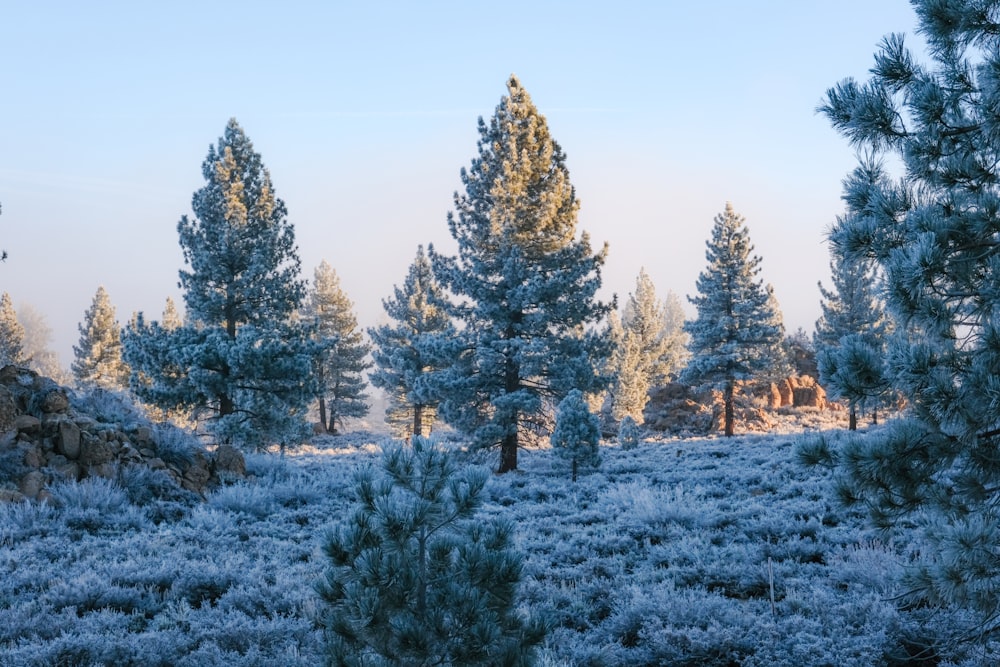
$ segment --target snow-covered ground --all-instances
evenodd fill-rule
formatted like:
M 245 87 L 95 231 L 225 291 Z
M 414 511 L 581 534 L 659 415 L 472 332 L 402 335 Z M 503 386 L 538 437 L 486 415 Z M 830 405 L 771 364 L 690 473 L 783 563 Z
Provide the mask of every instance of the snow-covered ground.
M 839 427 L 844 413 L 801 412 L 785 416 L 774 433 L 729 438 L 650 439 L 628 452 L 609 442 L 601 448 L 603 466 L 571 483 L 568 464 L 545 449 L 522 451 L 519 472 L 490 478 L 482 513 L 507 515 L 517 525 L 517 545 L 525 556 L 522 604 L 548 619 L 552 627 L 538 658 L 541 665 L 886 665 L 925 651 L 930 664 L 984 665 L 1000 662 L 997 643 L 955 643 L 975 621 L 958 610 L 901 609 L 895 576 L 920 547 L 917 534 L 880 535 L 864 528 L 861 514 L 839 508 L 830 499 L 827 472 L 797 464 L 794 448 L 804 438 L 824 437 L 835 446 L 847 436 Z M 321 440 L 287 456 L 254 455 L 247 458 L 252 481 L 219 489 L 200 505 L 167 500 L 145 501 L 141 478 L 125 488 L 101 480 L 56 488 L 66 508 L 27 504 L 0 505 L 0 665 L 313 665 L 322 663 L 323 638 L 314 621 L 321 608 L 312 586 L 326 567 L 320 545 L 328 528 L 347 514 L 355 466 L 377 456 L 377 436 L 353 434 Z M 495 466 L 495 452 L 469 456 L 470 463 Z

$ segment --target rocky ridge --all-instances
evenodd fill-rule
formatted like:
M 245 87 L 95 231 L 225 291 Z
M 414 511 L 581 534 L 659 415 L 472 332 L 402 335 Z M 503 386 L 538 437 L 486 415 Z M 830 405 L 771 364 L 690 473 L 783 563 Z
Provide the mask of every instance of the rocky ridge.
M 177 487 L 201 497 L 213 486 L 244 477 L 246 470 L 244 456 L 230 445 L 221 445 L 211 450 L 196 444 L 189 438 L 181 438 L 136 416 L 124 420 L 107 418 L 74 404 L 72 391 L 28 369 L 10 365 L 0 368 L 0 502 L 52 499 L 47 487 L 58 481 L 76 481 L 92 477 L 114 478 L 123 467 L 143 466 L 152 471 L 162 471 Z

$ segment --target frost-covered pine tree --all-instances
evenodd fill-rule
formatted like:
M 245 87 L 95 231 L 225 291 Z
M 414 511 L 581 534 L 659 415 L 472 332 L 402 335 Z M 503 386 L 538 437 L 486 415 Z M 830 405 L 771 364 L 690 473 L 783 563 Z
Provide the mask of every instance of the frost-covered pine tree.
M 366 357 L 372 349 L 364 340 L 353 311 L 353 304 L 341 287 L 339 277 L 329 263 L 323 260 L 314 272 L 314 283 L 308 295 L 304 312 L 305 320 L 313 326 L 319 349 L 313 366 L 318 388 L 317 400 L 320 421 L 326 432 L 337 433 L 346 418 L 366 416 L 369 409 L 364 372 L 372 366 Z
M 678 298 L 671 292 L 667 303 L 657 299 L 654 284 L 642 267 L 636 281 L 636 289 L 629 296 L 623 310 L 620 335 L 616 336 L 612 326 L 612 336 L 616 344 L 612 364 L 613 386 L 612 415 L 617 421 L 627 414 L 640 422 L 643 418 L 643 409 L 648 401 L 648 390 L 671 380 L 679 373 L 687 359 L 687 337 L 683 329 L 684 316 Z
M 619 444 L 623 450 L 627 451 L 636 449 L 642 437 L 642 433 L 640 427 L 632 417 L 626 415 L 621 421 L 617 438 Z
M 814 335 L 820 382 L 830 389 L 831 396 L 848 401 L 849 412 L 849 430 L 857 430 L 857 410 L 877 410 L 892 389 L 885 372 L 886 340 L 891 329 L 883 304 L 876 291 L 879 282 L 874 263 L 866 258 L 845 258 L 834 249 L 831 270 L 832 289 L 827 291 L 820 282 L 822 316 L 817 320 Z
M 201 169 L 207 183 L 192 196 L 193 219 L 183 215 L 177 227 L 186 267 L 178 273 L 185 304 L 186 324 L 173 330 L 158 322 L 129 327 L 124 338 L 127 362 L 133 367 L 132 386 L 140 399 L 168 411 L 180 410 L 205 420 L 218 439 L 248 447 L 293 444 L 308 433 L 306 415 L 308 403 L 314 396 L 311 375 L 312 345 L 304 328 L 292 322 L 293 313 L 300 307 L 305 294 L 292 224 L 288 223 L 285 205 L 275 195 L 269 174 L 242 128 L 232 118 L 217 145 L 211 146 Z
M 685 329 L 691 337 L 689 348 L 692 356 L 682 375 L 682 381 L 695 385 L 716 387 L 722 391 L 724 406 L 724 430 L 726 437 L 734 434 L 734 399 L 737 383 L 749 381 L 767 372 L 781 361 L 780 349 L 784 334 L 780 313 L 776 311 L 772 290 L 758 279 L 761 257 L 752 255 L 753 249 L 744 218 L 735 212 L 727 201 L 725 211 L 715 217 L 711 238 L 706 244 L 707 269 L 697 279 L 698 296 L 688 298 L 697 310 L 697 318 L 685 324 Z
M 544 635 L 543 625 L 518 611 L 517 589 L 521 576 L 521 556 L 512 547 L 512 526 L 504 520 L 475 518 L 488 474 L 480 468 L 457 469 L 451 454 L 420 436 L 412 438 L 412 448 L 394 444 L 384 450 L 379 468 L 365 467 L 357 475 L 353 516 L 328 535 L 324 548 L 331 565 L 317 587 L 327 607 L 323 620 L 327 629 L 328 663 L 336 666 L 391 665 L 455 665 L 514 666 L 531 664 L 532 651 Z
M 168 331 L 172 331 L 183 326 L 183 320 L 178 311 L 175 303 L 169 295 L 166 299 L 161 321 L 161 326 Z
M 374 370 L 370 375 L 371 383 L 389 394 L 389 404 L 386 411 L 386 421 L 403 435 L 429 435 L 435 419 L 437 403 L 424 386 L 425 375 L 440 368 L 441 362 L 424 350 L 426 338 L 436 336 L 454 336 L 455 332 L 444 303 L 446 298 L 433 273 L 431 264 L 421 245 L 410 267 L 402 288 L 394 286 L 394 296 L 381 302 L 392 323 L 370 328 L 368 334 L 374 346 L 373 354 Z
M 590 412 L 584 396 L 580 390 L 574 389 L 569 392 L 558 405 L 555 428 L 549 439 L 554 449 L 561 457 L 570 461 L 573 481 L 577 479 L 578 467 L 583 466 L 593 468 L 599 467 L 601 459 L 599 450 L 600 438 L 600 423 L 598 418 Z
M 830 241 L 845 258 L 873 261 L 886 280 L 886 307 L 896 327 L 889 343 L 886 377 L 908 402 L 908 419 L 895 420 L 876 434 L 855 438 L 842 459 L 846 474 L 842 494 L 868 503 L 877 524 L 892 526 L 902 517 L 922 523 L 931 542 L 923 551 L 927 558 L 912 574 L 913 593 L 933 603 L 956 603 L 980 609 L 987 620 L 977 631 L 995 631 L 1000 605 L 1000 503 L 1000 316 L 1000 244 L 1000 173 L 997 111 L 1000 107 L 1000 4 L 995 0 L 917 0 L 913 3 L 931 60 L 922 64 L 897 33 L 884 39 L 867 82 L 846 79 L 829 90 L 820 109 L 840 133 L 868 156 L 845 182 L 845 199 L 849 212 L 830 232 Z M 882 157 L 900 160 L 905 174 L 899 181 L 890 178 Z
M 647 359 L 644 355 L 640 338 L 636 333 L 625 329 L 617 313 L 613 311 L 609 316 L 609 329 L 612 348 L 609 364 L 609 374 L 612 379 L 609 391 L 611 400 L 611 416 L 616 422 L 628 416 L 634 419 L 643 419 L 642 411 L 648 401 L 649 381 L 646 363 Z
M 435 355 L 452 363 L 448 369 L 431 375 L 440 402 L 439 413 L 449 423 L 472 438 L 476 446 L 500 446 L 500 473 L 517 469 L 518 446 L 526 433 L 540 434 L 546 430 L 546 413 L 573 388 L 589 391 L 603 389 L 607 381 L 594 369 L 602 368 L 609 349 L 605 335 L 594 328 L 611 308 L 595 299 L 607 250 L 592 254 L 588 234 L 576 235 L 578 204 L 560 146 L 551 137 L 547 124 L 516 76 L 511 76 L 504 96 L 488 124 L 479 119 L 478 155 L 461 175 L 465 193 L 455 193 L 455 211 L 449 213 L 448 226 L 459 247 L 457 257 L 446 257 L 429 250 L 437 279 L 456 299 L 450 312 L 458 321 L 458 336 L 436 336 Z
M 68 384 L 72 381 L 64 368 L 60 364 L 58 356 L 51 348 L 52 338 L 52 331 L 46 320 L 44 315 L 28 303 L 20 303 L 17 309 L 17 319 L 23 327 L 24 333 L 23 355 L 27 366 L 44 377 L 50 378 L 61 384 Z
M 631 332 L 636 336 L 641 348 L 649 386 L 658 386 L 673 379 L 680 371 L 687 356 L 686 344 L 687 336 L 683 330 L 684 314 L 678 297 L 670 291 L 666 302 L 657 298 L 655 288 L 644 267 L 637 276 L 635 292 L 631 293 L 623 308 L 622 325 L 626 332 Z
M 91 305 L 85 313 L 83 322 L 78 326 L 80 337 L 78 344 L 73 347 L 74 359 L 71 365 L 71 370 L 76 381 L 80 386 L 117 390 L 127 388 L 130 370 L 122 358 L 122 349 L 121 328 L 116 318 L 115 309 L 104 286 L 99 286 Z
M 19 321 L 10 296 L 6 291 L 0 297 L 0 367 L 8 365 L 24 365 L 27 360 L 24 352 L 25 330 Z

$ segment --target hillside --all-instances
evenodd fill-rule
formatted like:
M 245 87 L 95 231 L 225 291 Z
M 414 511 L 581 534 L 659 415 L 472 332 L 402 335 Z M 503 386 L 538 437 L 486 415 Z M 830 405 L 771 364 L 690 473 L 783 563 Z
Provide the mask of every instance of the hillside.
M 884 665 L 919 656 L 924 664 L 980 666 L 1000 660 L 998 643 L 955 643 L 975 621 L 958 610 L 900 609 L 895 575 L 920 547 L 914 535 L 881 536 L 863 529 L 861 516 L 830 503 L 825 472 L 796 464 L 795 445 L 802 438 L 823 437 L 835 445 L 846 436 L 839 430 L 801 432 L 801 421 L 788 418 L 777 434 L 647 441 L 631 452 L 610 443 L 602 448 L 603 466 L 572 484 L 566 464 L 544 449 L 523 451 L 520 472 L 490 478 L 485 513 L 508 515 L 517 525 L 517 546 L 526 554 L 522 600 L 553 625 L 539 658 L 542 665 Z M 169 665 L 320 665 L 323 635 L 313 622 L 320 609 L 312 586 L 326 566 L 320 547 L 324 532 L 347 512 L 354 468 L 376 456 L 375 436 L 324 437 L 289 455 L 260 454 L 247 456 L 247 480 L 208 492 L 205 502 L 150 498 L 140 487 L 99 479 L 53 486 L 54 504 L 0 503 L 0 663 L 4 665 L 102 664 Z M 474 464 L 494 464 L 495 454 L 462 455 Z

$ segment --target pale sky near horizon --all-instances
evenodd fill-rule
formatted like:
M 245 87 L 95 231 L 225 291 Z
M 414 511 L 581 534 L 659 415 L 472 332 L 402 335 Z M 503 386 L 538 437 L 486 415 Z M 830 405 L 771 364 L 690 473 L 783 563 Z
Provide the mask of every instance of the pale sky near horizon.
M 581 204 L 579 228 L 610 247 L 602 295 L 617 294 L 622 305 L 644 266 L 662 297 L 672 290 L 685 302 L 705 264 L 705 241 L 728 200 L 746 219 L 767 282 L 773 284 L 789 333 L 800 327 L 810 333 L 820 313 L 818 280 L 829 286 L 829 257 L 823 233 L 842 211 L 841 180 L 856 165 L 855 152 L 815 110 L 829 87 L 845 77 L 867 78 L 879 40 L 890 32 L 904 32 L 914 45 L 915 15 L 907 0 L 721 0 L 698 2 L 338 2 L 42 2 L 8 2 L 0 12 L 0 95 L 0 245 L 10 256 L 0 267 L 0 290 L 42 312 L 53 331 L 53 347 L 68 368 L 80 323 L 100 284 L 107 289 L 123 325 L 137 309 L 158 320 L 167 295 L 183 306 L 176 279 L 183 263 L 175 226 L 203 181 L 200 165 L 231 117 L 236 117 L 260 153 L 294 226 L 306 279 L 324 258 L 335 268 L 364 328 L 385 320 L 381 302 L 403 280 L 418 244 L 453 249 L 446 222 L 461 169 L 476 155 L 477 118 L 492 115 L 511 72 L 518 76 L 561 144 Z

